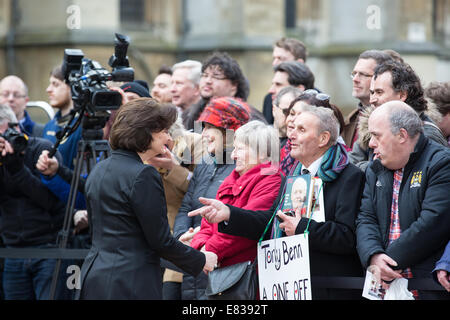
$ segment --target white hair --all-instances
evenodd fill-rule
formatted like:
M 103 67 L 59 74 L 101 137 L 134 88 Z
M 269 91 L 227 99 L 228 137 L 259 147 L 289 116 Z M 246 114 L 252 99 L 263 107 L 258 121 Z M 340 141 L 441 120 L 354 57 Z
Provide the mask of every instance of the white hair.
M 8 105 L 0 104 L 0 124 L 2 124 L 6 122 L 9 123 L 18 123 L 17 118 L 15 114 L 11 108 Z
M 242 126 L 236 130 L 234 138 L 235 142 L 241 143 L 250 148 L 250 159 L 253 163 L 264 162 L 268 161 L 274 163 L 279 163 L 279 153 L 280 149 L 278 132 L 271 126 L 267 125 L 262 122 L 257 120 L 253 120 Z
M 194 60 L 186 60 L 181 62 L 180 62 L 173 65 L 172 70 L 173 71 L 177 70 L 178 69 L 185 68 L 189 70 L 188 77 L 189 80 L 195 85 L 199 85 L 200 80 L 201 76 L 201 70 L 202 66 L 201 62 Z

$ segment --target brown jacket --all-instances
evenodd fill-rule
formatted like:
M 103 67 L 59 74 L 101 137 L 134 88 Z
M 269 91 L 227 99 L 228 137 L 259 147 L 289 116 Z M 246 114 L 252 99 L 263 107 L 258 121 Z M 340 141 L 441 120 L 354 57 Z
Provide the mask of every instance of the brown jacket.
M 200 162 L 206 149 L 207 148 L 203 148 L 202 138 L 200 134 L 187 131 L 183 131 L 183 134 L 175 138 L 175 144 L 172 152 L 185 163 L 190 162 L 192 163 L 187 166 L 175 165 L 171 171 L 159 170 L 162 178 L 167 208 L 167 216 L 171 232 L 173 232 L 174 221 L 181 205 L 181 203 L 189 185 L 190 178 L 195 167 L 195 164 Z M 163 279 L 164 282 L 182 282 L 183 274 L 166 268 Z
M 359 117 L 359 111 L 361 110 L 360 105 L 359 107 L 351 111 L 349 115 L 346 118 L 344 127 L 341 133 L 341 135 L 344 140 L 346 145 L 351 148 L 353 147 L 352 144 L 355 133 L 357 128 Z

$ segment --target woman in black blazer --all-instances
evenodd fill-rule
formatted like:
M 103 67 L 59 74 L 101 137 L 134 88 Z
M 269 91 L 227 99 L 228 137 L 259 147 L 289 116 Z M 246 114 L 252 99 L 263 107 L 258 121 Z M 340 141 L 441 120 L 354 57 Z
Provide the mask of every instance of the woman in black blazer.
M 217 261 L 217 256 L 209 252 L 202 253 L 187 246 L 173 238 L 168 225 L 164 192 L 160 176 L 156 169 L 143 163 L 168 151 L 166 146 L 169 141 L 168 129 L 176 119 L 178 113 L 174 107 L 160 104 L 150 98 L 140 98 L 132 101 L 122 106 L 119 110 L 110 133 L 111 156 L 97 164 L 86 181 L 86 193 L 88 209 L 92 230 L 92 246 L 82 266 L 80 299 L 162 299 L 162 282 L 160 264 L 160 257 L 170 261 L 188 273 L 198 275 L 202 270 L 211 271 Z

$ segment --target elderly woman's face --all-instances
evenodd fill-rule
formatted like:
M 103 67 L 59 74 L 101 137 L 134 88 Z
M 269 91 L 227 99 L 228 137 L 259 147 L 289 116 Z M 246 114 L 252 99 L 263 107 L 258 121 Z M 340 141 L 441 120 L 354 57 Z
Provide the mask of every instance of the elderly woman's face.
M 255 157 L 251 157 L 250 154 L 251 151 L 249 146 L 248 146 L 243 143 L 238 142 L 234 141 L 234 149 L 231 154 L 231 158 L 235 161 L 236 165 L 235 170 L 241 176 L 257 165 L 258 165 L 260 161 L 258 161 Z
M 224 135 L 220 129 L 210 124 L 205 122 L 204 124 L 204 128 L 202 132 L 202 136 L 206 143 L 208 153 L 215 154 L 218 152 L 220 152 L 224 149 L 225 139 Z

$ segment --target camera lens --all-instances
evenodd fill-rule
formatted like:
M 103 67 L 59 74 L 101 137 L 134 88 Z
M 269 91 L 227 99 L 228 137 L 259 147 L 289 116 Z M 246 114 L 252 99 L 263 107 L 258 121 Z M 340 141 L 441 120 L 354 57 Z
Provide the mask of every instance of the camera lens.
M 12 138 L 10 142 L 15 152 L 22 152 L 27 148 L 28 140 L 22 135 L 18 136 L 16 136 Z

